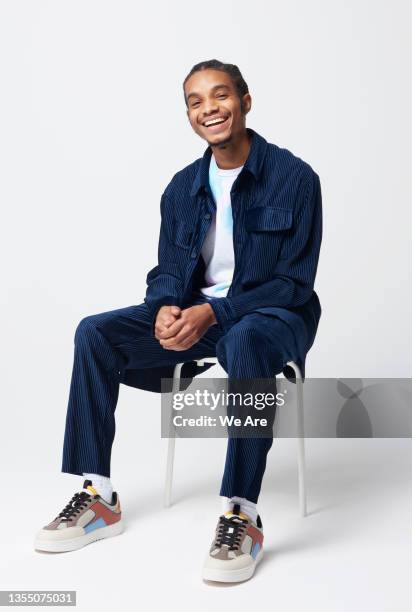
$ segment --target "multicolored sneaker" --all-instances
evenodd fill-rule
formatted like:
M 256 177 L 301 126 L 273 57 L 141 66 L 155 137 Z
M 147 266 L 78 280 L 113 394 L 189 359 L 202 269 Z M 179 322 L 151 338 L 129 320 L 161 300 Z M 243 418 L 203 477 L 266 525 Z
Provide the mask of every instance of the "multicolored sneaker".
M 123 531 L 123 525 L 121 519 L 121 509 L 118 494 L 114 491 L 111 504 L 103 499 L 92 485 L 92 481 L 85 479 L 82 491 L 75 494 L 66 506 L 54 520 L 37 533 L 35 541 L 35 549 L 40 551 L 57 552 L 73 551 L 97 540 L 117 535 Z
M 240 512 L 240 504 L 235 504 L 232 511 L 227 512 L 219 518 L 216 530 L 216 534 L 203 568 L 203 579 L 212 581 L 225 582 L 240 582 L 249 579 L 253 574 L 257 565 L 263 556 L 263 533 L 261 520 L 259 515 L 255 524 L 246 514 Z

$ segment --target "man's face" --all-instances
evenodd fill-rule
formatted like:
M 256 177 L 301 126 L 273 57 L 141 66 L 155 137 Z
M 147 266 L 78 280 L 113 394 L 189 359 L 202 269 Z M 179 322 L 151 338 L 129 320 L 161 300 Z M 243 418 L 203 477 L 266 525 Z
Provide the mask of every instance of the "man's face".
M 185 85 L 185 94 L 187 102 L 187 114 L 191 125 L 195 132 L 213 146 L 222 146 L 229 142 L 232 138 L 245 130 L 245 116 L 251 106 L 251 97 L 247 93 L 243 98 L 243 112 L 241 108 L 241 102 L 231 78 L 228 74 L 219 70 L 206 69 L 194 73 L 187 81 Z

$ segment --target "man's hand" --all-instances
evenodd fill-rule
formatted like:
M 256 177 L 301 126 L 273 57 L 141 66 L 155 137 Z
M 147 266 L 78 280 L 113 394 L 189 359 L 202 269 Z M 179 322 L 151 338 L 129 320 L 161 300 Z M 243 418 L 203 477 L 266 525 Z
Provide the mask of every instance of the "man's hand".
M 180 307 L 174 305 L 172 306 L 166 306 L 161 307 L 158 312 L 155 323 L 155 337 L 160 340 L 159 334 L 166 331 L 172 323 L 174 323 L 180 315 L 181 310 Z
M 162 307 L 159 311 L 155 326 L 155 336 L 165 349 L 180 351 L 187 350 L 192 346 L 197 343 L 211 325 L 217 323 L 214 312 L 209 303 L 189 307 L 183 310 L 175 306 L 171 306 Z M 163 313 L 161 311 L 166 308 L 170 310 Z M 159 315 L 161 319 L 158 327 Z

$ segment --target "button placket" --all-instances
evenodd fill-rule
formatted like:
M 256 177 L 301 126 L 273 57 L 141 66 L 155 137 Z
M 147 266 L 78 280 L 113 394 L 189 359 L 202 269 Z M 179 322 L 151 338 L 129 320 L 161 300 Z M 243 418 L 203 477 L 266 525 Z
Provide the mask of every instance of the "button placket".
M 200 220 L 199 231 L 197 231 L 192 244 L 192 249 L 189 255 L 189 264 L 185 280 L 185 290 L 191 276 L 196 265 L 196 261 L 201 252 L 201 248 L 210 226 L 210 221 L 214 215 L 209 211 L 213 206 L 208 197 L 202 197 L 200 201 Z

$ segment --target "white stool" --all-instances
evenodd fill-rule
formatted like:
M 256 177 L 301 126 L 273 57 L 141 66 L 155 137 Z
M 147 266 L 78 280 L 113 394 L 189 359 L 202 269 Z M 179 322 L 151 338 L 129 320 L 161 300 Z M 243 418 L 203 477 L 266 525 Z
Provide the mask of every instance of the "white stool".
M 306 516 L 306 485 L 305 462 L 304 432 L 303 393 L 303 382 L 300 369 L 294 361 L 291 361 L 286 364 L 291 367 L 295 374 L 296 388 L 297 431 L 298 468 L 299 500 L 300 512 L 302 517 Z M 169 507 L 171 503 L 174 458 L 175 450 L 175 436 L 168 438 L 168 447 L 164 496 L 164 503 L 165 507 Z M 172 393 L 179 392 L 180 388 L 180 384 L 181 370 L 185 362 L 176 364 L 173 378 Z M 207 357 L 200 359 L 194 360 L 200 366 L 210 363 L 217 364 L 219 360 L 215 357 Z M 170 412 L 172 419 L 172 408 Z M 170 423 L 171 428 L 173 423 Z

